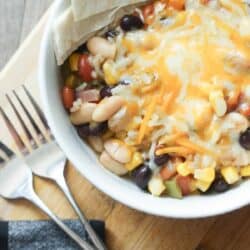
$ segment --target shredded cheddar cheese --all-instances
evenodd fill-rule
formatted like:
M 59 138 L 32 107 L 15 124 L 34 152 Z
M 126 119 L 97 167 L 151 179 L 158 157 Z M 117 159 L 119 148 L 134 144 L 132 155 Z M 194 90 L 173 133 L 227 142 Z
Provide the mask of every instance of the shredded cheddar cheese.
M 167 147 L 160 149 L 156 151 L 156 155 L 168 154 L 171 153 L 178 154 L 182 156 L 188 156 L 186 155 L 191 154 L 195 152 L 195 151 L 186 147 L 176 146 L 174 147 Z
M 145 1 L 137 6 L 132 5 L 119 11 L 127 13 L 112 25 L 113 32 L 107 36 L 98 31 L 96 35 L 99 39 L 87 40 L 87 57 L 91 66 L 91 75 L 94 80 L 84 83 L 75 90 L 78 99 L 70 110 L 71 114 L 75 111 L 79 111 L 79 135 L 88 139 L 89 143 L 100 155 L 100 162 L 108 169 L 118 175 L 128 174 L 138 186 L 156 196 L 167 195 L 179 198 L 197 190 L 204 192 L 211 189 L 217 192 L 226 191 L 229 185 L 236 183 L 243 178 L 250 177 L 250 152 L 249 147 L 250 109 L 250 0 L 155 0 Z M 84 71 L 84 65 L 76 65 L 72 62 L 81 56 L 80 52 L 74 52 L 65 64 L 70 70 L 70 75 L 81 81 L 79 71 Z M 95 100 L 94 108 L 80 109 L 81 99 Z M 216 182 L 218 174 L 228 185 L 218 186 Z M 92 87 L 96 93 L 97 98 L 87 98 Z M 145 173 L 145 181 L 137 177 Z M 91 41 L 101 41 L 93 46 Z M 69 85 L 68 76 L 64 85 Z
M 166 144 L 173 143 L 178 139 L 187 135 L 183 132 L 179 132 L 174 134 L 168 135 L 166 135 L 161 138 L 160 137 L 159 144 Z
M 123 32 L 114 39 L 117 47 L 117 57 L 113 60 L 109 61 L 118 83 L 124 80 L 129 80 L 129 85 L 125 86 L 114 85 L 113 94 L 123 96 L 129 104 L 131 102 L 139 104 L 135 112 L 131 112 L 131 121 L 126 128 L 126 136 L 125 140 L 147 154 L 153 143 L 165 147 L 157 150 L 157 154 L 168 153 L 186 157 L 190 154 L 193 157 L 200 155 L 211 157 L 220 165 L 222 161 L 222 147 L 234 148 L 237 152 L 239 132 L 231 132 L 238 131 L 238 121 L 232 121 L 231 126 L 228 122 L 227 116 L 232 112 L 238 112 L 237 105 L 241 102 L 250 103 L 250 96 L 244 95 L 245 90 L 250 86 L 250 35 L 249 26 L 250 22 L 249 7 L 244 1 L 232 0 L 223 0 L 205 1 L 198 0 L 196 1 L 157 1 L 151 21 L 144 28 L 130 32 Z M 104 63 L 104 79 L 110 79 L 110 71 Z M 243 162 L 250 163 L 250 153 L 246 152 Z M 229 155 L 227 160 L 235 165 L 235 160 Z M 235 99 L 233 93 L 237 93 Z M 223 139 L 227 135 L 227 140 Z
M 150 104 L 149 104 L 147 109 L 146 114 L 141 124 L 139 131 L 138 138 L 137 137 L 137 142 L 139 145 L 142 141 L 146 132 L 147 128 L 147 124 L 151 117 L 155 108 L 157 100 L 157 99 L 156 95 L 152 100 Z
M 202 147 L 203 146 L 200 146 L 192 142 L 187 138 L 180 138 L 176 140 L 177 145 L 182 146 L 201 154 L 215 155 L 212 151 Z

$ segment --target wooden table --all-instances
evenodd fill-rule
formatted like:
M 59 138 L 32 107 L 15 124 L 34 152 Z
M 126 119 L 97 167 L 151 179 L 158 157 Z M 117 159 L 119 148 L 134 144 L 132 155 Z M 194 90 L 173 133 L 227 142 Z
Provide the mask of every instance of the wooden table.
M 188 220 L 168 219 L 145 214 L 129 208 L 116 202 L 95 188 L 83 177 L 79 174 L 73 166 L 69 164 L 66 173 L 68 183 L 78 203 L 88 218 L 105 220 L 107 231 L 107 244 L 109 249 L 118 250 L 178 250 L 201 249 L 208 250 L 212 249 L 225 250 L 227 249 L 244 250 L 250 249 L 250 207 L 246 207 L 238 211 L 226 215 L 204 219 Z M 12 83 L 17 82 L 21 83 L 25 82 L 37 90 L 37 61 L 40 42 L 47 16 L 46 14 L 38 25 L 21 47 L 0 75 L 0 80 L 1 90 L 8 91 Z M 77 218 L 65 198 L 60 191 L 53 183 L 37 178 L 35 180 L 35 187 L 37 192 L 44 202 L 61 218 Z M 47 217 L 32 205 L 24 201 L 7 201 L 0 199 L 0 218 L 7 220 L 33 220 L 46 219 Z M 0 93 L 0 105 L 1 103 L 1 91 Z

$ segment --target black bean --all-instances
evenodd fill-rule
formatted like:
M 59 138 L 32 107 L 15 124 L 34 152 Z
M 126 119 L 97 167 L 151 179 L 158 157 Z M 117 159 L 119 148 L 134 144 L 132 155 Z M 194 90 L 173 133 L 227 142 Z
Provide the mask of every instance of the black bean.
M 231 186 L 227 183 L 225 181 L 223 178 L 220 178 L 216 179 L 213 183 L 211 187 L 211 190 L 212 188 L 215 192 L 220 193 L 227 191 L 230 187 Z
M 242 147 L 247 150 L 250 150 L 250 126 L 245 132 L 241 133 L 239 138 L 239 142 Z
M 215 192 L 217 193 L 221 193 L 226 191 L 229 190 L 230 186 L 228 183 L 226 183 L 224 179 L 221 175 L 217 173 L 216 176 L 215 180 L 214 181 L 206 192 L 202 192 L 202 194 L 211 194 Z
M 107 122 L 97 123 L 93 122 L 89 124 L 90 134 L 92 136 L 98 136 L 103 134 L 107 131 L 108 127 L 108 126 Z
M 85 43 L 80 46 L 78 48 L 76 51 L 76 52 L 81 53 L 86 53 L 88 51 L 86 43 Z
M 108 86 L 104 86 L 100 91 L 100 95 L 102 99 L 106 97 L 108 97 L 112 96 L 112 91 L 111 93 L 112 88 Z
M 136 169 L 132 172 L 132 178 L 134 182 L 135 182 L 137 186 L 144 190 L 146 189 L 149 181 L 152 175 L 152 170 L 149 168 L 150 167 L 146 165 L 142 165 Z
M 141 17 L 139 17 L 135 15 L 127 15 L 123 16 L 123 17 L 120 22 L 120 27 L 125 31 L 129 31 L 143 28 L 144 24 L 140 18 Z
M 161 166 L 167 163 L 169 159 L 169 155 L 167 154 L 163 154 L 158 156 L 156 154 L 154 157 L 154 161 L 156 165 Z
M 108 127 L 107 122 L 98 123 L 92 122 L 93 123 L 89 123 L 81 125 L 76 127 L 77 129 L 77 131 L 80 137 L 84 138 L 88 136 L 99 136 L 106 132 Z
M 80 137 L 84 138 L 91 135 L 90 134 L 89 124 L 84 124 L 76 127 L 77 129 L 77 131 Z
M 115 38 L 118 34 L 119 36 L 119 31 L 115 30 L 111 29 L 113 30 L 110 30 L 105 33 L 105 37 L 108 38 L 108 37 Z

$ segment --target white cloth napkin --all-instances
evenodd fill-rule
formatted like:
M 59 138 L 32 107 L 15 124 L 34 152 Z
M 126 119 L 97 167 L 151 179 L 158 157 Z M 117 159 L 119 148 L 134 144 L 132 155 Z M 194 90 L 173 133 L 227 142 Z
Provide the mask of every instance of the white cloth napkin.
M 7 92 L 12 98 L 11 92 L 14 88 L 21 97 L 23 96 L 21 85 L 23 84 L 27 87 L 39 104 L 41 103 L 40 99 L 38 83 L 38 71 L 37 73 L 38 65 L 38 59 L 39 49 L 43 33 L 43 29 L 45 25 L 49 13 L 47 12 L 36 27 L 18 50 L 0 73 L 0 105 L 11 119 L 20 132 L 20 124 L 17 123 L 13 112 L 8 104 L 5 95 Z M 10 147 L 12 147 L 13 142 L 6 127 L 3 122 L 1 115 L 0 118 L 0 140 L 6 144 Z

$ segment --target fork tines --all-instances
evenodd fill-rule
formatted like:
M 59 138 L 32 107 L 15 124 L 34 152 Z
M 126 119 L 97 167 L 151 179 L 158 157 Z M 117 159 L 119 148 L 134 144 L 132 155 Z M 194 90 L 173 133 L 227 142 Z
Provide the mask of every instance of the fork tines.
M 19 152 L 25 153 L 24 148 L 30 152 L 41 144 L 47 142 L 51 141 L 51 137 L 47 123 L 44 115 L 42 111 L 39 106 L 26 87 L 22 85 L 23 94 L 27 101 L 25 102 L 28 104 L 25 104 L 24 100 L 14 89 L 12 92 L 13 99 L 10 95 L 6 94 L 6 97 L 9 104 L 14 113 L 15 116 L 21 127 L 23 133 L 19 133 L 15 127 L 13 122 L 7 115 L 4 110 L 0 106 L 0 112 L 6 125 L 18 148 Z
M 23 142 L 19 134 L 16 130 L 15 128 L 4 111 L 0 106 L 0 113 L 2 116 L 3 120 L 4 120 L 7 127 L 14 141 L 16 146 L 17 146 L 18 151 L 21 152 L 23 151 L 25 147 Z
M 0 164 L 1 164 L 8 160 L 14 155 L 13 151 L 10 150 L 5 144 L 0 141 Z
M 12 152 L 14 151 L 12 151 L 4 144 L 0 141 L 0 150 L 2 150 L 8 157 L 12 157 L 14 153 Z
M 48 130 L 49 128 L 49 127 L 47 123 L 47 121 L 45 117 L 43 112 L 35 100 L 25 86 L 26 85 L 22 85 L 22 87 L 27 96 L 37 113 L 44 125 Z M 14 92 L 16 93 L 15 90 Z
M 5 95 L 8 101 L 8 102 L 12 108 L 20 123 L 23 129 L 29 140 L 33 139 L 32 138 L 32 136 L 30 132 L 27 128 L 24 121 L 16 107 L 12 101 L 8 94 Z

